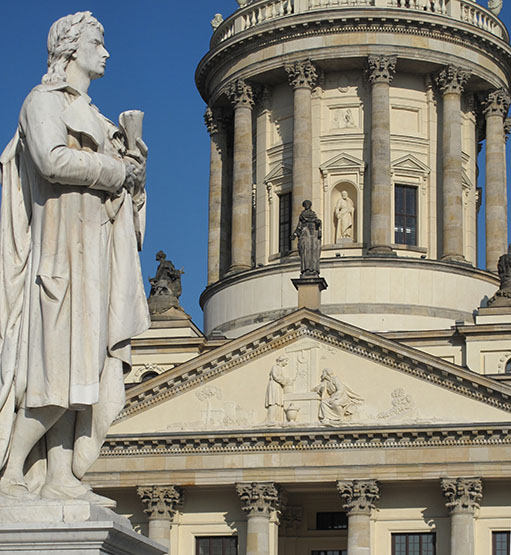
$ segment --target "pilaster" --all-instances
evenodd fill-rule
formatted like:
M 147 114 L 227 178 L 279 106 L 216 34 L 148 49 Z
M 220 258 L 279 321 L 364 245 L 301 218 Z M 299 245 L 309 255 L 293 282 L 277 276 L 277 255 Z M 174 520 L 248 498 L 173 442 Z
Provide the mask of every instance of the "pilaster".
M 394 76 L 397 62 L 397 56 L 369 55 L 368 61 L 367 79 L 371 86 L 371 166 L 370 170 L 371 180 L 371 196 L 370 243 L 369 254 L 380 255 L 392 254 L 391 219 L 392 194 L 391 171 L 390 116 L 390 85 Z

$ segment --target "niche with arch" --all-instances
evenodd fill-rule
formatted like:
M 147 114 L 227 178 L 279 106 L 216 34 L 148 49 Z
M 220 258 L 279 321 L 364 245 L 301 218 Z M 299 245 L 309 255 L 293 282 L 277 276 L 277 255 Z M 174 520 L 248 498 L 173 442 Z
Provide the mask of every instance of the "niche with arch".
M 333 228 L 332 236 L 335 244 L 357 241 L 357 190 L 355 184 L 349 181 L 341 181 L 334 186 L 331 195 L 331 205 L 332 209 L 331 220 L 331 224 Z

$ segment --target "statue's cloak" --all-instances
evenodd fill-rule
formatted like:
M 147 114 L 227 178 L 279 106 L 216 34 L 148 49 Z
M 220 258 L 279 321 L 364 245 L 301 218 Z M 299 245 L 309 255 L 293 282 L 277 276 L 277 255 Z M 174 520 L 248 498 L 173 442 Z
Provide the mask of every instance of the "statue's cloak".
M 124 403 L 122 369 L 131 366 L 130 338 L 143 332 L 150 322 L 140 268 L 134 224 L 134 210 L 145 210 L 145 201 L 135 203 L 126 191 L 116 198 L 107 191 L 124 183 L 125 170 L 115 145 L 117 128 L 92 106 L 88 97 L 63 84 L 37 86 L 27 97 L 21 111 L 18 131 L 1 156 L 2 188 L 0 235 L 0 466 L 5 464 L 16 409 L 21 406 L 29 408 L 53 405 L 80 410 L 77 425 L 87 430 L 97 452 L 108 426 Z M 81 475 L 95 456 L 84 454 Z M 95 413 L 102 422 L 94 423 Z

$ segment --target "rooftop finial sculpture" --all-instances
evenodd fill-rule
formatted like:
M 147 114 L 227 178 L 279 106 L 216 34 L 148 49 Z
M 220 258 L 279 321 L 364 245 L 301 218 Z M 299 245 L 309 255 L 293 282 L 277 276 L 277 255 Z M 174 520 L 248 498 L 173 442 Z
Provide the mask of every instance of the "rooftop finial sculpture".
M 301 278 L 314 277 L 318 277 L 320 272 L 321 238 L 322 240 L 322 222 L 311 208 L 312 204 L 310 200 L 305 200 L 302 204 L 304 210 L 300 213 L 298 224 L 292 236 L 292 239 L 298 238 L 298 248 L 301 264 Z
M 498 263 L 498 273 L 500 280 L 500 285 L 499 289 L 495 294 L 488 302 L 488 306 L 493 308 L 496 307 L 511 307 L 511 242 L 508 247 L 508 252 L 500 257 Z
M 174 265 L 171 261 L 166 259 L 166 255 L 163 251 L 159 251 L 156 255 L 156 260 L 159 264 L 154 278 L 149 278 L 151 289 L 148 301 L 149 309 L 151 314 L 160 314 L 167 311 L 172 308 L 177 308 L 181 310 L 179 299 L 182 293 L 181 276 L 185 271 L 176 269 Z

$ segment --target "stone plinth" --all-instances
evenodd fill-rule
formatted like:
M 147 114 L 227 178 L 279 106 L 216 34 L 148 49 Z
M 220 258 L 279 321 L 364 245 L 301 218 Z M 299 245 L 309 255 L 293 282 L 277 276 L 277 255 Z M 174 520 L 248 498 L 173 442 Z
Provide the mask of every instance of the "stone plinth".
M 321 277 L 311 277 L 309 278 L 300 278 L 291 280 L 298 293 L 298 308 L 307 308 L 313 310 L 319 310 L 321 305 L 321 292 L 328 287 L 326 280 Z
M 128 519 L 118 515 L 111 510 L 93 505 L 85 501 L 74 500 L 66 501 L 34 500 L 7 500 L 3 497 L 0 506 L 0 553 L 35 554 L 44 555 L 57 553 L 83 555 L 163 555 L 168 551 L 155 542 L 133 531 Z
M 511 323 L 511 307 L 479 307 L 476 317 L 476 324 L 500 324 L 502 323 L 507 324 Z

